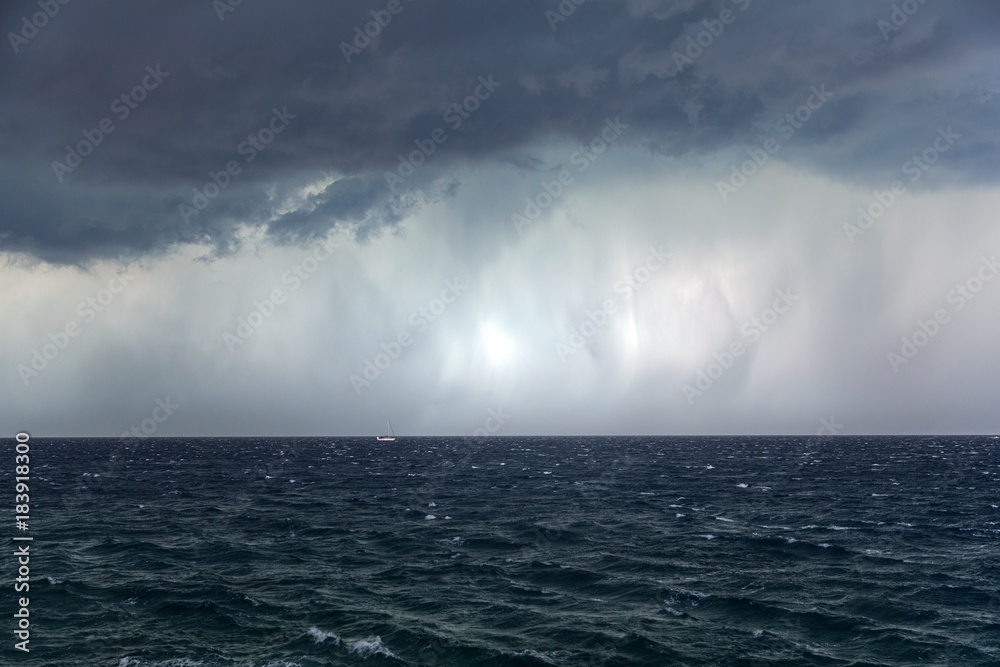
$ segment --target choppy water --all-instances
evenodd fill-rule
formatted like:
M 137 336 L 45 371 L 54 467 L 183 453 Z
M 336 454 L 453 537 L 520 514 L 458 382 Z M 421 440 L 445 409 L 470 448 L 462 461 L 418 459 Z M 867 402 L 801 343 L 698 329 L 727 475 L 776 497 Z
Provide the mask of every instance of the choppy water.
M 1000 665 L 1000 440 L 983 438 L 591 438 L 402 438 L 391 444 L 358 439 L 32 440 L 32 650 L 29 656 L 2 649 L 16 664 L 101 665 L 125 667 L 403 665 Z M 11 487 L 13 443 L 0 482 Z M 13 525 L 12 502 L 0 508 L 4 525 Z

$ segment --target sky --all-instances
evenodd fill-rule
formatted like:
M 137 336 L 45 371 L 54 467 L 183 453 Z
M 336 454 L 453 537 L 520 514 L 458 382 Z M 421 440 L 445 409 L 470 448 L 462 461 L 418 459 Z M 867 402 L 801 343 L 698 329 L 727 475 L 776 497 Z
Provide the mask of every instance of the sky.
M 990 0 L 846 0 L 830 3 L 747 0 L 430 0 L 254 2 L 191 0 L 95 3 L 17 0 L 0 8 L 0 325 L 0 430 L 43 436 L 373 435 L 391 418 L 396 435 L 996 433 L 1000 378 L 1000 263 L 1000 5 Z

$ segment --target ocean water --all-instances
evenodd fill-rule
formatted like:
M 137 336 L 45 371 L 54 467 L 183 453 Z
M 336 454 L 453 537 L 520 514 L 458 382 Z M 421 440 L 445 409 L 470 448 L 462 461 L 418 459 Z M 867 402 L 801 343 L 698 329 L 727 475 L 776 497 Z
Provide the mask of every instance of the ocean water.
M 346 665 L 853 665 L 1000 665 L 1000 440 L 987 437 L 506 438 L 404 438 L 381 444 L 371 438 L 245 439 L 31 440 L 31 653 L 0 650 L 0 663 L 122 667 L 304 667 Z M 13 487 L 13 441 L 8 464 L 0 468 L 0 485 Z M 5 526 L 13 526 L 13 497 L 0 510 Z M 4 578 L 10 582 L 17 565 L 6 557 Z M 6 585 L 4 609 L 12 611 L 14 595 Z

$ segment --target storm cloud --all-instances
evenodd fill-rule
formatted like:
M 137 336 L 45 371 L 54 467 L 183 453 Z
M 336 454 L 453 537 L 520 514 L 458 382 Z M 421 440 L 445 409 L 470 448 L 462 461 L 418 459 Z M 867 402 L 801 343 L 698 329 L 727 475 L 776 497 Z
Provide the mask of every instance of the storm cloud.
M 2 258 L 7 410 L 63 433 L 113 433 L 171 391 L 183 406 L 164 429 L 167 433 L 364 432 L 390 410 L 424 433 L 469 432 L 500 404 L 514 409 L 508 432 L 814 432 L 820 416 L 836 410 L 855 432 L 987 430 L 997 385 L 982 369 L 995 365 L 996 286 L 951 298 L 999 250 L 995 221 L 1000 163 L 1000 6 L 987 0 L 790 3 L 749 0 L 254 2 L 165 1 L 136 3 L 10 2 L 0 12 L 5 41 L 0 72 L 0 251 Z M 20 370 L 72 320 L 84 332 L 34 376 Z M 123 269 L 134 281 L 88 322 L 79 309 Z M 923 325 L 927 344 L 900 364 L 891 361 Z M 447 280 L 469 285 L 453 302 L 435 304 Z M 781 289 L 800 296 L 785 313 L 768 313 Z M 236 331 L 256 310 L 262 323 L 245 339 Z M 395 357 L 384 349 L 403 333 L 413 339 Z M 364 373 L 380 353 L 392 357 L 384 369 Z M 670 257 L 654 268 L 646 264 L 654 250 Z M 925 332 L 942 308 L 949 319 Z M 103 378 L 99 391 L 82 390 L 95 377 Z M 276 289 L 287 301 L 266 305 Z

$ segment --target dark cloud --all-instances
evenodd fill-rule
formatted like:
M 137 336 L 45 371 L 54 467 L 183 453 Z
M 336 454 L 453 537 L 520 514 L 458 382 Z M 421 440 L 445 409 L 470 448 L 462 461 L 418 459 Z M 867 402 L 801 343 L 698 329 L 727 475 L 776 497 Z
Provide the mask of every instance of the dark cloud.
M 987 0 L 921 4 L 898 29 L 886 30 L 895 5 L 890 2 L 768 3 L 758 0 L 589 2 L 550 27 L 560 3 L 519 0 L 499 3 L 401 0 L 402 11 L 347 63 L 341 45 L 388 3 L 352 2 L 244 3 L 220 19 L 211 1 L 69 3 L 15 53 L 8 35 L 0 75 L 0 177 L 5 213 L 0 220 L 0 250 L 27 253 L 52 262 L 84 263 L 93 258 L 157 254 L 177 243 L 202 240 L 224 252 L 236 246 L 240 225 L 263 227 L 278 242 L 303 242 L 337 226 L 356 228 L 362 237 L 394 224 L 428 200 L 453 193 L 464 165 L 503 163 L 533 168 L 540 150 L 558 141 L 588 141 L 610 117 L 620 116 L 631 125 L 626 141 L 666 155 L 697 154 L 758 143 L 768 136 L 775 119 L 804 103 L 812 86 L 826 84 L 835 95 L 783 149 L 782 158 L 845 178 L 882 183 L 912 154 L 926 148 L 939 126 L 953 126 L 964 138 L 925 182 L 993 182 L 1000 173 L 995 70 L 1000 9 Z M 390 189 L 384 173 L 439 128 L 448 135 L 420 169 Z M 108 117 L 114 130 L 60 182 L 51 166 Z M 186 219 L 178 209 L 233 160 L 241 170 L 204 209 Z M 241 146 L 284 108 L 295 117 L 251 162 Z M 458 125 L 444 115 L 491 76 L 501 85 Z M 727 9 L 734 19 L 678 72 L 676 58 Z M 38 8 L 35 2 L 11 2 L 0 11 L 0 26 L 15 33 Z M 141 83 L 157 65 L 166 74 L 133 109 L 112 102 Z M 303 186 L 329 181 L 324 191 L 302 194 Z

